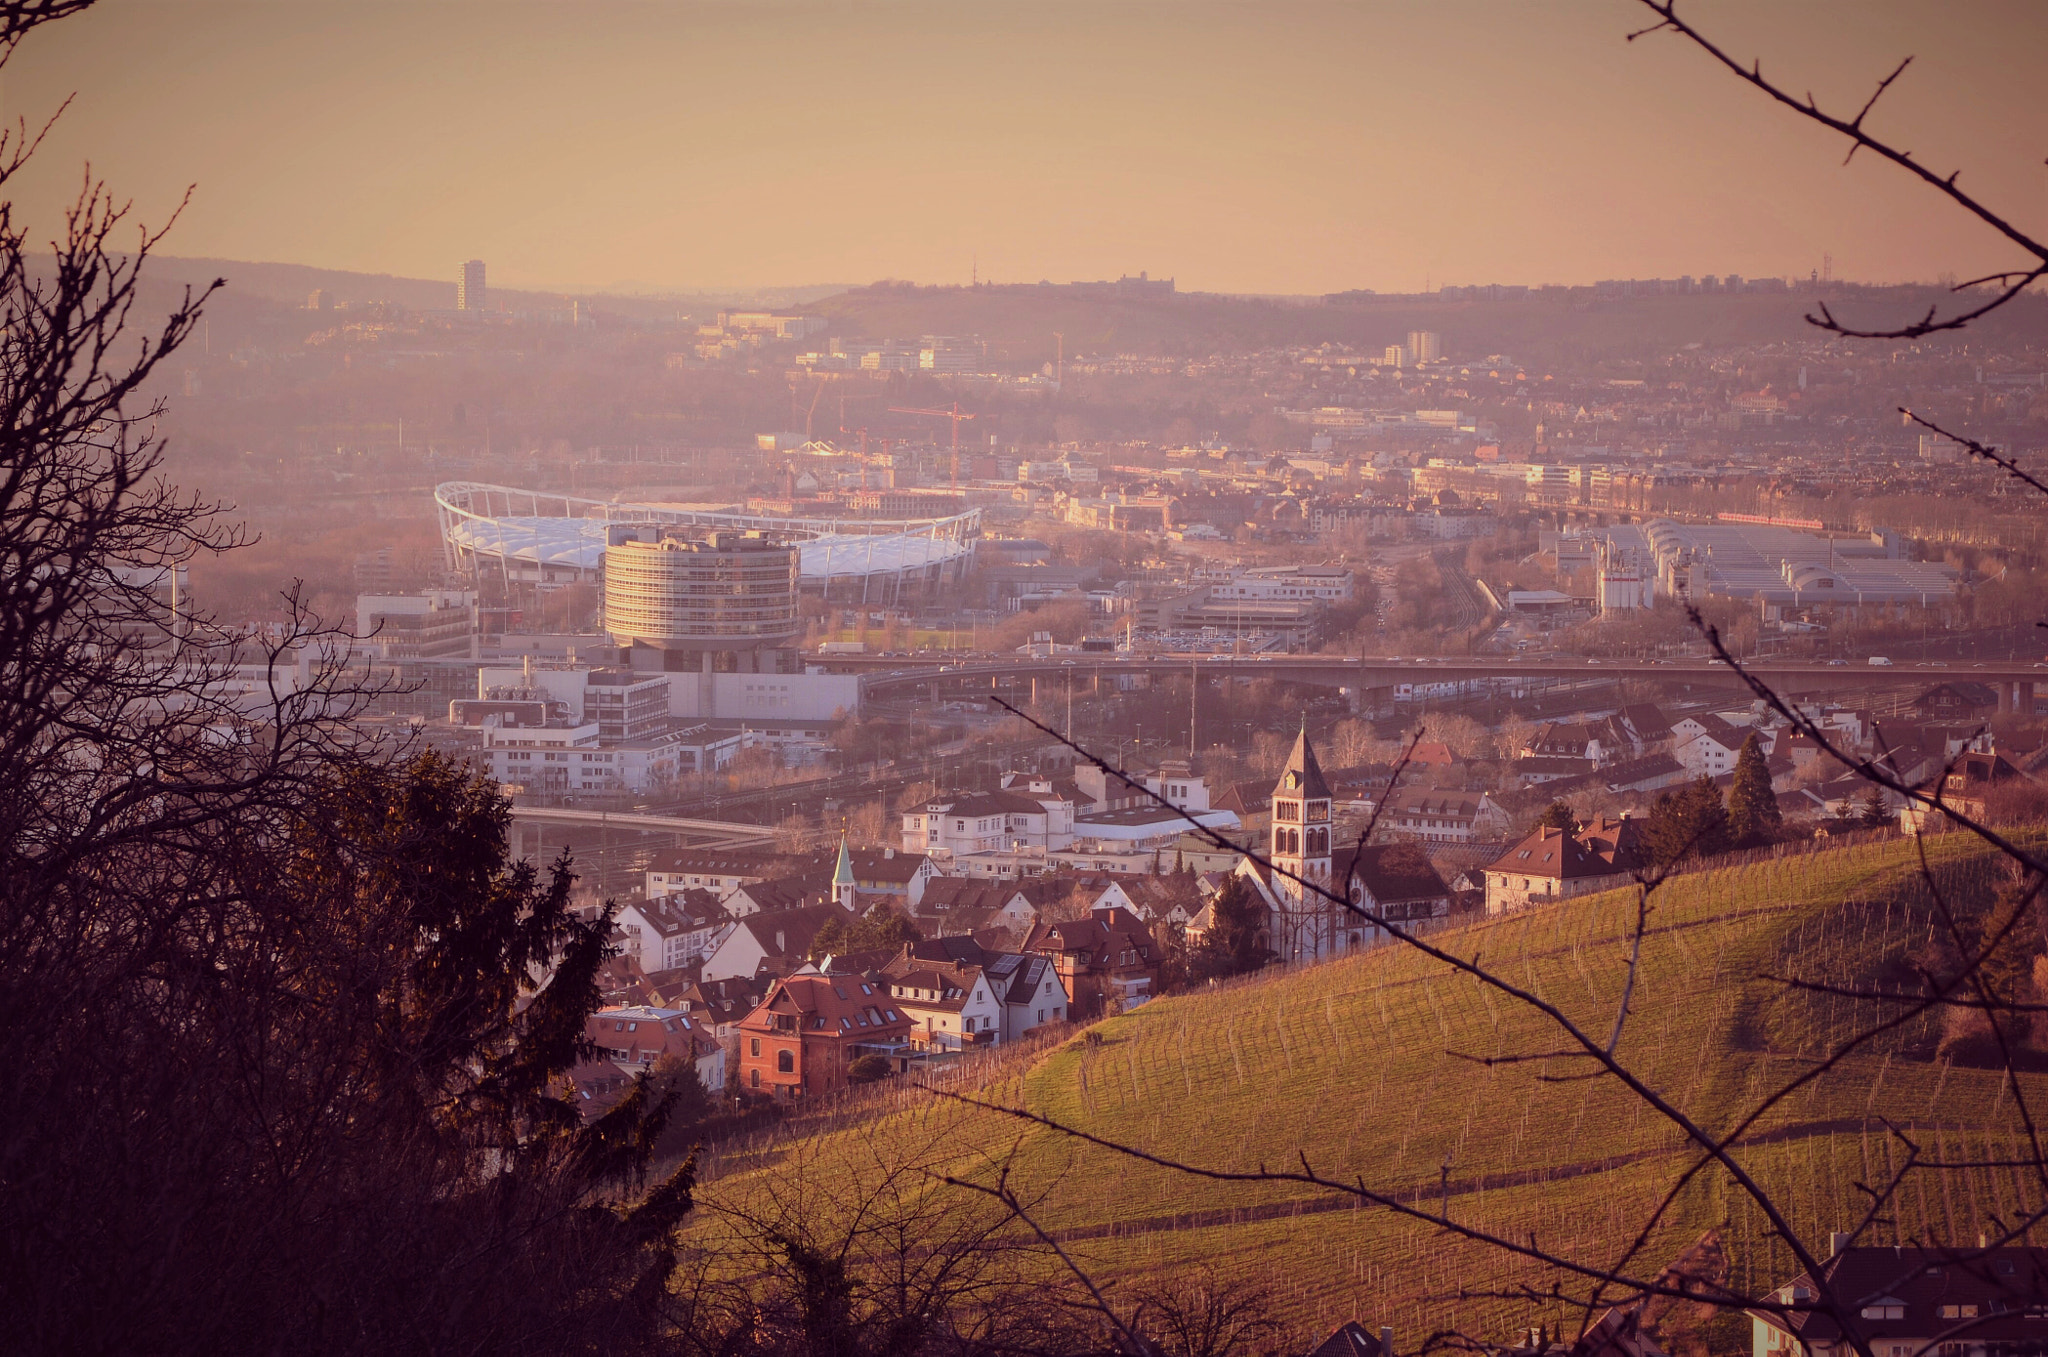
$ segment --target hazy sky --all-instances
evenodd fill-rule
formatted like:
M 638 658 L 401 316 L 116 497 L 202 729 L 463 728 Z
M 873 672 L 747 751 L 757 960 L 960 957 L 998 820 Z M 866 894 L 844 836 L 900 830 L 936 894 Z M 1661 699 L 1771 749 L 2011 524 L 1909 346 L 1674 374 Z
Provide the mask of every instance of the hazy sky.
M 1997 239 L 1872 157 L 1841 168 L 1843 148 L 1670 36 L 1624 43 L 1647 13 L 1629 0 L 1174 4 L 1024 0 L 636 3 L 106 0 L 29 38 L 0 83 L 6 117 L 44 118 L 71 91 L 77 99 L 14 192 L 34 221 L 51 221 L 88 161 L 149 220 L 160 220 L 189 183 L 197 191 L 166 252 L 442 277 L 477 256 L 502 286 L 718 286 L 910 279 L 1032 281 L 1150 272 L 1196 290 L 1283 292 L 1712 273 L 1805 274 L 1831 252 L 1837 276 L 1891 281 L 2010 265 Z M 2048 3 L 1693 2 L 1690 15 L 1772 73 L 1848 111 L 1903 54 L 1919 57 L 1871 123 L 2035 229 L 2048 228 Z

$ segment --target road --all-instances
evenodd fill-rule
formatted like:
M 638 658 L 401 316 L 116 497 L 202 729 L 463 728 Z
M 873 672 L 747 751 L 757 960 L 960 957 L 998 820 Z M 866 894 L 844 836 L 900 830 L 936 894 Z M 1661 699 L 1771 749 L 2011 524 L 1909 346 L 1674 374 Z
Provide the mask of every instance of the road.
M 1071 674 L 1124 673 L 1266 676 L 1286 681 L 1367 691 L 1409 685 L 1489 679 L 1568 679 L 1633 677 L 1666 682 L 1710 682 L 1733 686 L 1741 681 L 1718 660 L 1573 659 L 1496 656 L 1429 658 L 1287 655 L 1246 657 L 1084 653 L 1054 658 L 1010 658 L 962 663 L 942 657 L 829 657 L 834 666 L 863 672 L 863 700 L 943 690 L 982 694 Z M 1759 659 L 1745 666 L 1758 678 L 1808 694 L 1868 687 L 1875 683 L 1915 688 L 1946 680 L 2032 685 L 2048 679 L 2048 663 L 2028 661 L 1923 662 L 1876 666 L 1839 661 Z

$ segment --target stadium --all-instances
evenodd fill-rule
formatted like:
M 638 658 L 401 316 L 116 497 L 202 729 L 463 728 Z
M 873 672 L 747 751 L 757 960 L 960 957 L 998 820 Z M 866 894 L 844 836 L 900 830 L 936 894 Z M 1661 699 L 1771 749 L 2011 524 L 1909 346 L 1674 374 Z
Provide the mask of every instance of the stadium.
M 658 524 L 717 530 L 765 530 L 795 541 L 799 554 L 799 588 L 843 605 L 891 605 L 929 596 L 962 580 L 972 564 L 982 511 L 973 509 L 942 518 L 907 520 L 781 517 L 685 506 L 618 502 L 472 482 L 446 482 L 434 489 L 441 535 L 450 568 L 472 579 L 499 577 L 508 588 L 542 592 L 571 584 L 600 582 L 609 524 Z

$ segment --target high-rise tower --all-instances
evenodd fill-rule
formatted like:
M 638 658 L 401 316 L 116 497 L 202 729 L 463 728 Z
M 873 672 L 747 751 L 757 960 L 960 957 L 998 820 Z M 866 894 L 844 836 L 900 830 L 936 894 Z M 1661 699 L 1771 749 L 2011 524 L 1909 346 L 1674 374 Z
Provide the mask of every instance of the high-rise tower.
M 469 312 L 479 312 L 485 309 L 486 288 L 484 260 L 469 260 L 462 265 L 458 283 L 457 310 Z
M 609 529 L 604 565 L 604 603 L 607 628 L 619 645 L 632 648 L 632 668 L 673 672 L 801 674 L 801 661 L 794 648 L 804 626 L 798 614 L 798 549 L 763 532 L 716 531 L 695 539 L 672 527 L 613 524 Z

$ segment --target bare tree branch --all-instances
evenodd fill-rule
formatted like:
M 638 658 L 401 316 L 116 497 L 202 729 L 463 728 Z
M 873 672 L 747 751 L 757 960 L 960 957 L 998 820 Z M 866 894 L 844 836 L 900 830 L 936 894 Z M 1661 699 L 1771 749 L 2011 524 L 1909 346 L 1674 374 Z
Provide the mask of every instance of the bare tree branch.
M 1989 301 L 1942 319 L 1933 307 L 1918 321 L 1894 329 L 1859 329 L 1840 323 L 1824 302 L 1805 319 L 1817 327 L 1847 338 L 1911 339 L 1938 332 L 1959 330 L 2005 305 L 2048 274 L 2048 246 L 1957 186 L 1958 171 L 1945 176 L 1921 164 L 1909 151 L 1901 150 L 1865 131 L 1864 122 L 1880 98 L 1906 70 L 1910 56 L 1879 82 L 1874 92 L 1853 118 L 1845 119 L 1823 111 L 1809 92 L 1803 99 L 1762 75 L 1760 60 L 1745 66 L 1678 13 L 1677 0 L 1640 0 L 1659 20 L 1654 24 L 1626 35 L 1629 41 L 1666 30 L 1687 39 L 1727 69 L 1788 109 L 1850 140 L 1847 159 L 1863 148 L 1907 171 L 2038 261 L 2035 266 L 1998 276 L 2014 280 Z

